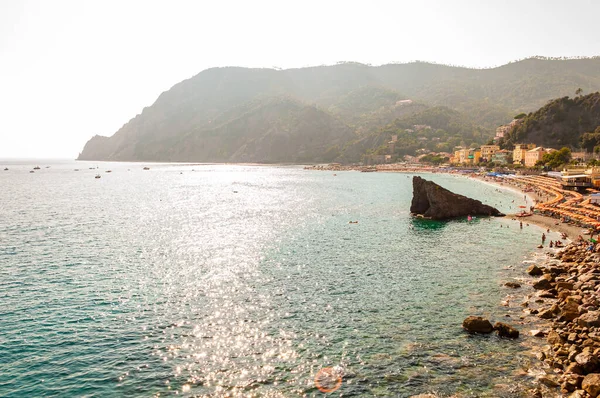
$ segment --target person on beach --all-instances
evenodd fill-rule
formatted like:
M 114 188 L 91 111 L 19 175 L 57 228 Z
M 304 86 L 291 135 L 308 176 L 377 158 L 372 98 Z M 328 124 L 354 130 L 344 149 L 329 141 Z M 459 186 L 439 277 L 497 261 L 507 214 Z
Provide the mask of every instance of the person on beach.
M 553 241 L 550 241 L 549 246 L 551 248 L 553 248 Z
M 543 233 L 542 236 L 542 244 L 543 244 L 545 243 L 546 237 L 545 233 Z
M 521 220 L 520 223 L 520 229 L 523 229 L 523 224 Z

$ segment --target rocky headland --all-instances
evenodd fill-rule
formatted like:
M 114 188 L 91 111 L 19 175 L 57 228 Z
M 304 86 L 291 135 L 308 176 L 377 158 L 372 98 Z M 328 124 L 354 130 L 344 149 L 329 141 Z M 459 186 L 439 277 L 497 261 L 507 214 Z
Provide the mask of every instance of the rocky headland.
M 468 216 L 505 216 L 493 206 L 486 205 L 479 201 L 452 192 L 431 181 L 426 180 L 418 176 L 413 176 L 413 197 L 410 209 L 411 213 L 435 220 L 442 220 Z

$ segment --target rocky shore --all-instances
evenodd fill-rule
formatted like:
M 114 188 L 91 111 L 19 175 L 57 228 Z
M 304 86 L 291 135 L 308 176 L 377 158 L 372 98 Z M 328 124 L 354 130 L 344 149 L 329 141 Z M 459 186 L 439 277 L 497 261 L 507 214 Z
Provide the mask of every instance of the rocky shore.
M 540 385 L 537 390 L 532 391 L 532 396 L 545 397 L 545 393 L 560 392 L 559 396 L 578 397 L 596 397 L 600 395 L 600 270 L 598 266 L 600 259 L 600 253 L 588 250 L 588 244 L 581 242 L 571 244 L 554 255 L 556 261 L 551 261 L 540 267 L 533 265 L 528 268 L 527 273 L 536 277 L 533 286 L 537 291 L 536 296 L 526 298 L 522 304 L 529 313 L 550 321 L 549 330 L 537 330 L 532 332 L 535 336 L 546 340 L 536 355 L 543 364 L 547 375 L 539 378 Z

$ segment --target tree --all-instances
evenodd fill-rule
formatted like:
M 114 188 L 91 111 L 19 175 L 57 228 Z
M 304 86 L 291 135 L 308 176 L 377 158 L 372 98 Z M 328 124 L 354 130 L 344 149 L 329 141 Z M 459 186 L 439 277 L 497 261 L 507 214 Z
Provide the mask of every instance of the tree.
M 578 88 L 575 92 L 576 96 L 577 94 L 578 96 L 582 94 L 583 90 L 580 88 Z
M 519 114 L 514 116 L 514 119 L 521 119 L 527 116 L 527 114 L 525 113 L 521 113 Z
M 596 146 L 600 145 L 600 126 L 598 126 L 594 132 L 590 132 L 584 133 L 581 137 L 581 145 L 586 151 L 590 152 L 594 151 Z
M 544 155 L 541 161 L 537 162 L 554 169 L 555 169 L 561 166 L 570 162 L 571 158 L 571 151 L 568 147 L 564 147 L 561 149 Z

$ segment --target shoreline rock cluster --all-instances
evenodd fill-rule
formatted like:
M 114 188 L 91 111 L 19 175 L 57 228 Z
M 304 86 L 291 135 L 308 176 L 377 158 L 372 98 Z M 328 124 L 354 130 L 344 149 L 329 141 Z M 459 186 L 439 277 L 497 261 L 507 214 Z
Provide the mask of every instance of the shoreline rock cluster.
M 463 322 L 462 326 L 467 332 L 472 333 L 489 334 L 496 330 L 498 336 L 502 337 L 511 338 L 519 338 L 519 331 L 513 327 L 507 324 L 500 322 L 496 322 L 493 326 L 489 320 L 479 316 L 468 316 Z
M 586 244 L 582 242 L 571 244 L 554 256 L 561 262 L 540 267 L 533 265 L 528 268 L 527 274 L 538 277 L 532 285 L 538 292 L 535 302 L 542 303 L 539 308 L 526 310 L 530 313 L 552 322 L 550 332 L 532 331 L 533 336 L 545 337 L 547 342 L 536 355 L 545 365 L 547 376 L 539 379 L 540 383 L 552 388 L 560 388 L 562 393 L 574 398 L 595 397 L 600 396 L 600 271 L 598 264 L 600 260 L 600 253 L 589 251 Z M 522 305 L 529 308 L 527 299 Z M 542 396 L 538 389 L 538 396 Z

